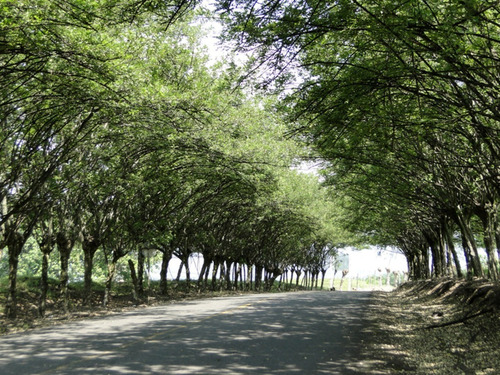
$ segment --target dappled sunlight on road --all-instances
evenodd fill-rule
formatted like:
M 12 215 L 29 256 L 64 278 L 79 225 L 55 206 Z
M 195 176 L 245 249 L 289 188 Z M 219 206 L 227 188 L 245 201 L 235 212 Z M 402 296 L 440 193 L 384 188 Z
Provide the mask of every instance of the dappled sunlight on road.
M 385 374 L 376 369 L 384 365 L 365 353 L 374 325 L 370 320 L 370 293 L 311 292 L 307 293 L 274 294 L 215 299 L 151 308 L 110 318 L 85 321 L 23 334 L 6 336 L 0 339 L 2 375 L 23 373 L 39 374 L 213 374 Z M 391 348 L 379 348 L 389 353 Z

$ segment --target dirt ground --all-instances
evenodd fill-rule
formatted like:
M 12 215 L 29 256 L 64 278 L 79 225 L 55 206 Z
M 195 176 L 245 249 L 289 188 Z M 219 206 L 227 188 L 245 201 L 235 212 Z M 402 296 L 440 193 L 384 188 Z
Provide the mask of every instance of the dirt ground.
M 467 282 L 445 279 L 408 283 L 391 293 L 377 293 L 370 310 L 373 323 L 371 344 L 368 348 L 367 361 L 372 361 L 369 374 L 439 374 L 463 374 L 467 375 L 500 374 L 500 285 L 481 280 Z

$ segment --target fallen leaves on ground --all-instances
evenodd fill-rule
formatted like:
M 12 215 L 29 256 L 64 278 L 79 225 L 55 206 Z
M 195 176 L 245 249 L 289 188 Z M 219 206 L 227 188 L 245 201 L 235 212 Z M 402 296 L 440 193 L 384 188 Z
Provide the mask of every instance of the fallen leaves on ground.
M 478 375 L 499 374 L 500 365 L 500 284 L 482 280 L 462 281 L 444 279 L 408 283 L 391 293 L 381 293 L 375 294 L 367 315 L 372 322 L 366 333 L 370 336 L 370 344 L 364 351 L 365 374 L 434 374 L 439 375 L 452 374 Z

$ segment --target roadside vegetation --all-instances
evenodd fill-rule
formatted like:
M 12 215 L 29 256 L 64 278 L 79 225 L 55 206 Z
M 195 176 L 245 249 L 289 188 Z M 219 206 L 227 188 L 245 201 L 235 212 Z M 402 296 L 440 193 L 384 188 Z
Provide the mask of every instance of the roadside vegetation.
M 500 320 L 498 310 L 500 306 L 500 290 L 498 284 L 485 280 L 469 281 L 444 278 L 424 281 L 418 281 L 407 283 L 393 293 L 380 293 L 375 295 L 367 315 L 373 321 L 366 333 L 370 343 L 365 350 L 362 360 L 356 367 L 361 373 L 380 374 L 434 374 L 438 375 L 457 374 L 472 374 L 481 375 L 496 374 L 500 365 L 498 345 L 500 338 Z

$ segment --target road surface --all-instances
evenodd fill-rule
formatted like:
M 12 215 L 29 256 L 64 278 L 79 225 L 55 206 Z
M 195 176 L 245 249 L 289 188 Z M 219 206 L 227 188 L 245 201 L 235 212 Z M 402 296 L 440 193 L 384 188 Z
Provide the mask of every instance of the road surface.
M 363 374 L 360 353 L 364 345 L 367 322 L 364 317 L 365 308 L 370 299 L 370 292 L 315 292 L 259 294 L 206 299 L 146 308 L 104 318 L 92 319 L 0 337 L 0 371 L 1 375 L 14 374 L 108 374 L 112 375 L 133 374 Z

